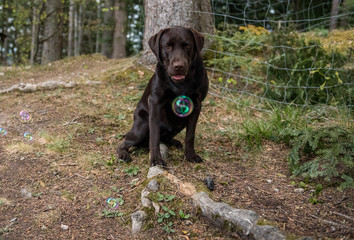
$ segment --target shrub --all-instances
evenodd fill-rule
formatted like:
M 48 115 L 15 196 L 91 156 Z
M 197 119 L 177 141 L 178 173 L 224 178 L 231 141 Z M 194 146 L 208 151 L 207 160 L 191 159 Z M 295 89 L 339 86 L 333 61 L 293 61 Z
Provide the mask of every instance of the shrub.
M 346 183 L 353 182 L 354 172 L 354 133 L 342 128 L 338 126 L 334 126 L 330 127 L 324 127 L 317 129 L 307 128 L 302 131 L 289 142 L 292 148 L 288 157 L 290 169 L 295 176 L 301 175 L 302 177 L 315 179 L 320 177 L 329 182 L 332 178 L 340 176 Z
M 271 99 L 299 104 L 311 105 L 312 104 L 351 105 L 351 101 L 352 89 L 351 85 L 347 85 L 354 76 L 354 69 L 344 69 L 347 59 L 346 57 L 335 50 L 329 52 L 324 49 L 319 40 L 309 40 L 304 37 L 300 37 L 297 33 L 293 32 L 280 31 L 270 34 L 270 43 L 275 47 L 270 47 L 268 58 L 268 64 L 264 69 L 267 74 L 267 81 L 271 84 L 264 87 L 264 96 Z

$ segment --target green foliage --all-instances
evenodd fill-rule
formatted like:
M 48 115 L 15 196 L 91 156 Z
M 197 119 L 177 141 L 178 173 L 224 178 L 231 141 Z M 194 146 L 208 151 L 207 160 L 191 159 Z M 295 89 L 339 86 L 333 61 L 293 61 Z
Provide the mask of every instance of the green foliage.
M 123 170 L 131 177 L 136 176 L 138 174 L 139 170 L 140 169 L 136 166 L 132 167 L 134 166 L 131 167 Z
M 168 233 L 168 234 L 176 232 L 174 231 L 176 230 L 172 229 L 172 222 L 169 222 L 166 226 L 166 224 L 163 225 L 165 226 L 161 228 Z
M 160 201 L 164 201 L 168 202 L 173 200 L 175 196 L 176 195 L 167 195 L 167 194 L 165 195 L 158 193 L 157 192 L 158 198 L 157 200 Z
M 185 214 L 181 209 L 179 212 L 179 215 L 182 220 L 183 219 L 189 219 L 190 215 L 189 214 Z
M 272 114 L 268 116 L 268 119 L 244 121 L 241 126 L 240 138 L 251 148 L 255 146 L 260 147 L 264 139 L 273 141 L 286 143 L 291 149 L 288 158 L 289 166 L 290 170 L 294 176 L 300 176 L 310 179 L 317 179 L 322 178 L 328 182 L 334 179 L 339 180 L 341 179 L 345 181 L 340 184 L 340 189 L 344 189 L 348 187 L 354 187 L 353 181 L 354 173 L 354 133 L 338 126 L 314 128 L 309 125 L 309 119 L 307 119 L 303 109 L 288 106 L 287 108 L 274 110 Z
M 290 169 L 295 176 L 299 176 L 300 175 L 306 178 L 310 178 L 315 179 L 320 177 L 329 182 L 332 178 L 340 176 L 347 181 L 354 177 L 353 171 L 354 169 L 354 163 L 353 159 L 354 155 L 354 133 L 348 131 L 338 126 L 333 127 L 324 127 L 317 129 L 307 128 L 299 132 L 300 133 L 289 142 L 292 148 L 288 157 Z
M 262 54 L 263 48 L 262 42 L 265 42 L 268 31 L 261 27 L 256 27 L 252 25 L 248 25 L 247 27 L 241 27 L 239 28 L 235 25 L 225 24 L 225 31 L 217 31 L 217 36 L 212 39 L 214 44 L 210 47 L 216 52 L 208 52 L 205 57 L 206 59 L 205 64 L 209 67 L 217 68 L 217 69 L 228 72 L 232 72 L 238 69 L 249 72 L 255 68 L 252 63 L 254 60 L 254 56 Z
M 124 215 L 122 214 L 124 213 L 115 210 L 113 211 L 105 209 L 104 208 L 101 214 L 102 217 L 113 218 L 119 217 Z
M 317 186 L 316 184 L 316 188 L 315 191 L 311 193 L 311 196 L 309 200 L 309 203 L 317 204 L 319 203 L 323 203 L 322 201 L 318 200 L 318 198 L 323 189 L 323 188 L 322 184 L 318 184 Z
M 307 39 L 303 36 L 299 36 L 296 32 L 290 32 L 286 30 L 281 31 L 273 32 L 270 36 L 270 45 L 274 45 L 277 47 L 269 47 L 268 54 L 268 64 L 264 67 L 264 71 L 267 72 L 267 78 L 270 84 L 265 85 L 263 93 L 265 97 L 279 101 L 292 102 L 298 104 L 315 104 L 346 105 L 350 105 L 352 88 L 344 83 L 350 83 L 354 75 L 354 69 L 343 69 L 347 61 L 347 57 L 334 50 L 330 52 L 326 51 L 319 40 L 313 39 Z

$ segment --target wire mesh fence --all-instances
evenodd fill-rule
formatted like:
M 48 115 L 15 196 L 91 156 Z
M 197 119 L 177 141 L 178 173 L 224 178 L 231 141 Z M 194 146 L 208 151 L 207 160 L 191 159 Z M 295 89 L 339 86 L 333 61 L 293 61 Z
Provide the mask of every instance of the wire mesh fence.
M 340 9 L 335 14 L 331 9 L 332 1 L 292 1 L 288 0 L 278 1 L 247 1 L 212 0 L 213 12 L 194 12 L 198 14 L 212 14 L 215 20 L 216 34 L 204 34 L 213 42 L 211 46 L 204 49 L 205 63 L 210 74 L 211 83 L 210 94 L 252 109 L 271 111 L 270 104 L 292 105 L 307 108 L 321 105 L 344 110 L 350 115 L 353 113 L 354 66 L 352 56 L 354 44 L 353 39 L 353 30 L 340 30 L 328 31 L 331 20 L 335 19 L 338 27 L 353 20 L 354 12 L 348 9 Z

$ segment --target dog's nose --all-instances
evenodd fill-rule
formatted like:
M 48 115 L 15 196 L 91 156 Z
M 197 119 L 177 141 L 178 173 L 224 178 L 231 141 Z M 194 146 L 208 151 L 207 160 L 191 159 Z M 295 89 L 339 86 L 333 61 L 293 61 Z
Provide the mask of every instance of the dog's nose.
M 182 61 L 178 61 L 174 63 L 173 62 L 173 67 L 175 71 L 183 71 L 184 69 L 184 65 Z

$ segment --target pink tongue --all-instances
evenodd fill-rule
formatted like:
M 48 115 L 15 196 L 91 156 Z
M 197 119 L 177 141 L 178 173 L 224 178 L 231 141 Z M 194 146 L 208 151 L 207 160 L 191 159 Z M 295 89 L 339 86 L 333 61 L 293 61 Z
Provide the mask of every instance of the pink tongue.
M 183 75 L 175 75 L 171 77 L 176 80 L 181 80 L 185 78 L 185 76 Z

